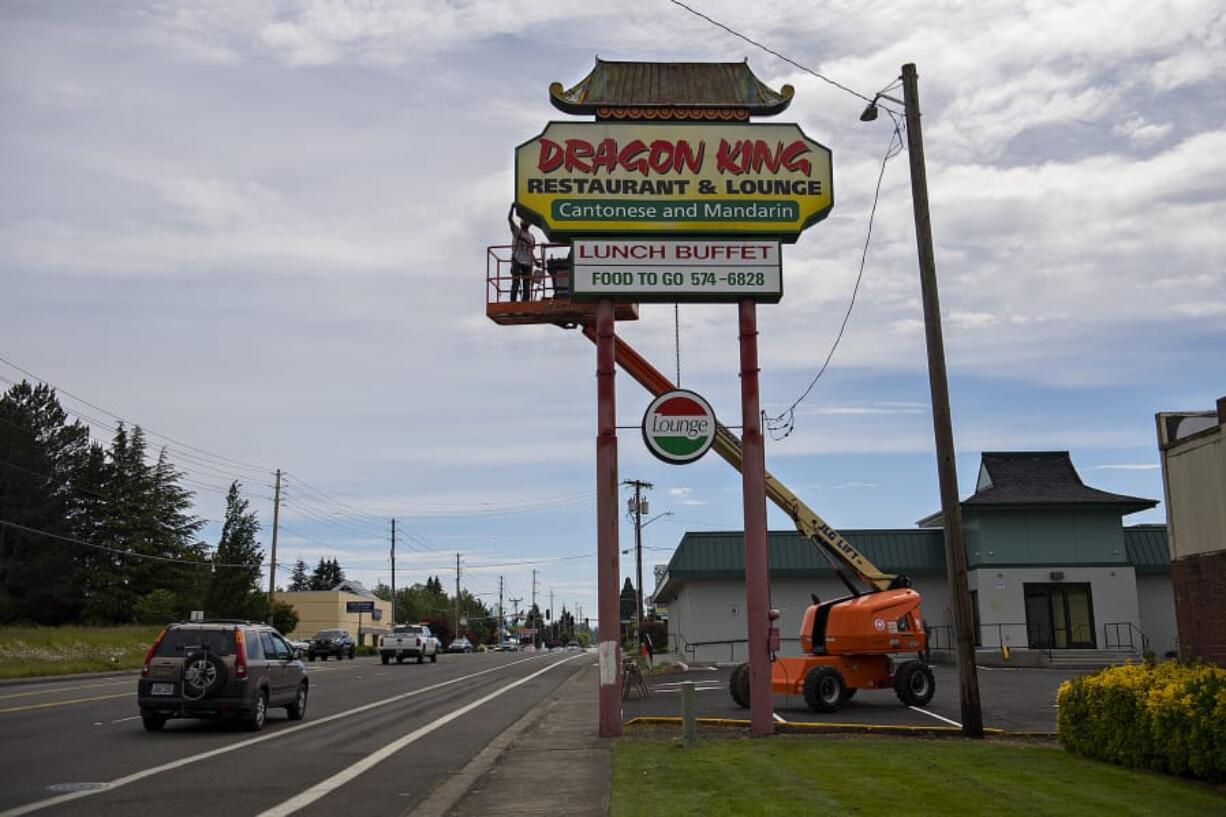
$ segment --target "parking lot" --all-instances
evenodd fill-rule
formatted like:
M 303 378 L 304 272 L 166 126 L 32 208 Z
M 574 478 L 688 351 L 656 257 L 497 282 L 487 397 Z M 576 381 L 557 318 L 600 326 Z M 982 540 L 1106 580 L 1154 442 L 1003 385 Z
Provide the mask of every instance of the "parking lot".
M 923 708 L 904 706 L 892 691 L 862 691 L 835 713 L 812 712 L 800 696 L 775 695 L 774 715 L 778 721 L 911 726 L 960 726 L 959 686 L 956 670 L 953 666 L 933 665 L 937 689 L 932 701 Z M 1056 693 L 1062 681 L 1081 673 L 1077 670 L 1036 668 L 1005 668 L 979 667 L 978 675 L 984 726 L 1014 732 L 1054 732 L 1056 728 Z M 736 706 L 728 692 L 728 683 L 733 667 L 695 666 L 684 672 L 648 676 L 647 681 L 652 693 L 649 697 L 629 697 L 623 703 L 623 717 L 627 720 L 641 716 L 680 716 L 680 684 L 689 680 L 696 684 L 698 717 L 748 719 L 749 711 Z

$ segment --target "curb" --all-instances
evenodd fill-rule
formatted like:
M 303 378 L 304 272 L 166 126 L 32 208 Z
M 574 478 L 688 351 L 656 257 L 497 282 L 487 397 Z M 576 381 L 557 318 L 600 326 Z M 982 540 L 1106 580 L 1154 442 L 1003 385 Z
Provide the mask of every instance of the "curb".
M 28 684 L 43 684 L 64 681 L 86 680 L 113 677 L 119 677 L 139 674 L 142 670 L 138 668 L 129 670 L 108 670 L 104 671 L 47 676 L 38 676 L 0 679 L 0 688 Z
M 775 727 L 778 734 L 830 733 L 854 733 L 867 734 L 880 733 L 900 735 L 931 736 L 938 735 L 961 736 L 961 729 L 953 726 L 920 726 L 814 722 L 776 722 Z M 682 726 L 682 718 L 673 716 L 641 716 L 626 721 L 623 726 L 648 725 Z M 1056 738 L 1057 732 L 1011 732 L 1004 729 L 985 727 L 984 734 L 997 737 L 1040 738 Z M 700 718 L 695 721 L 700 725 L 749 729 L 751 721 L 742 719 Z
M 545 716 L 549 707 L 542 706 L 531 709 L 496 736 L 471 760 L 463 767 L 437 786 L 410 811 L 406 813 L 406 817 L 444 817 L 450 813 L 511 746 L 517 738 Z M 573 684 L 586 668 L 582 663 L 575 667 L 570 677 L 563 682 L 563 688 Z

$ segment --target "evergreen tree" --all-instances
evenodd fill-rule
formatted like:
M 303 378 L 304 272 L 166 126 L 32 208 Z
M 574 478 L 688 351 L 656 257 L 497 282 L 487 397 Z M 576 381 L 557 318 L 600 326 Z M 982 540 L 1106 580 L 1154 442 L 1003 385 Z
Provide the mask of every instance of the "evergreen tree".
M 89 444 L 89 428 L 68 418 L 53 389 L 45 385 L 34 386 L 23 380 L 0 397 L 0 518 L 32 530 L 24 530 L 0 524 L 0 620 L 29 619 L 43 623 L 58 623 L 76 618 L 80 596 L 71 565 L 81 546 L 53 537 L 73 535 L 69 521 L 74 493 L 74 473 Z
M 311 575 L 309 585 L 309 589 L 315 591 L 328 590 L 332 587 L 328 583 L 330 576 L 330 569 L 328 564 L 322 556 L 318 564 L 314 569 Z
M 205 601 L 205 611 L 209 616 L 246 618 L 259 616 L 265 600 L 260 592 L 259 583 L 262 569 L 263 553 L 255 538 L 260 528 L 256 512 L 249 509 L 249 502 L 241 496 L 238 481 L 233 481 L 228 492 L 223 528 L 214 559 L 214 570 Z
M 345 575 L 337 559 L 333 558 L 330 563 L 330 568 L 331 584 L 329 589 L 333 588 L 345 581 Z
M 299 592 L 311 589 L 311 579 L 308 573 L 308 569 L 304 560 L 299 558 L 295 564 L 288 589 L 291 592 Z

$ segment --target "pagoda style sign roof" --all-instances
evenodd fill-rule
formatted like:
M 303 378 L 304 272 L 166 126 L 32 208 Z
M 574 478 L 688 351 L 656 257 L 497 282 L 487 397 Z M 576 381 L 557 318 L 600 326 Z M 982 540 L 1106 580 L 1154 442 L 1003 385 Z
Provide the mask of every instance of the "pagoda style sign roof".
M 777 92 L 766 86 L 753 74 L 746 61 L 738 63 L 674 63 L 605 61 L 598 58 L 592 71 L 575 86 L 564 90 L 561 83 L 552 83 L 549 90 L 552 104 L 568 114 L 594 115 L 598 120 L 677 120 L 746 121 L 749 117 L 774 115 L 788 108 L 794 93 L 792 85 L 785 85 Z

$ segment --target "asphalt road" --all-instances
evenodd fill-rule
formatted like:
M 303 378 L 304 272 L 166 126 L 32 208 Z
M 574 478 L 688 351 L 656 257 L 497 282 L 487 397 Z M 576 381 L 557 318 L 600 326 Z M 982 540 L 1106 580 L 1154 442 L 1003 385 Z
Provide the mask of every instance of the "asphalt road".
M 161 733 L 146 733 L 137 714 L 135 676 L 2 687 L 0 695 L 0 817 L 26 813 L 110 815 L 217 812 L 228 815 L 387 815 L 407 813 L 441 781 L 456 773 L 494 737 L 547 698 L 572 674 L 595 657 L 585 653 L 525 654 L 441 655 L 437 664 L 382 665 L 374 658 L 307 664 L 312 687 L 305 721 L 288 722 L 283 710 L 273 710 L 264 731 L 250 734 L 237 724 L 221 721 L 172 720 Z M 93 794 L 62 800 L 66 792 L 93 785 Z
M 953 666 L 935 665 L 936 690 L 932 701 L 924 707 L 907 707 L 900 703 L 893 691 L 861 691 L 836 713 L 819 713 L 809 710 L 801 696 L 774 696 L 774 712 L 777 720 L 804 722 L 849 723 L 912 726 L 961 726 L 958 676 Z M 1028 668 L 980 668 L 978 672 L 984 726 L 1020 732 L 1054 732 L 1056 728 L 1056 693 L 1061 682 L 1080 673 L 1076 670 Z M 648 681 L 653 693 L 649 698 L 634 697 L 624 702 L 624 719 L 640 716 L 680 716 L 680 683 L 690 680 L 696 684 L 697 715 L 701 717 L 747 719 L 750 711 L 738 707 L 729 696 L 728 683 L 732 668 L 696 667 L 685 673 L 651 676 Z

